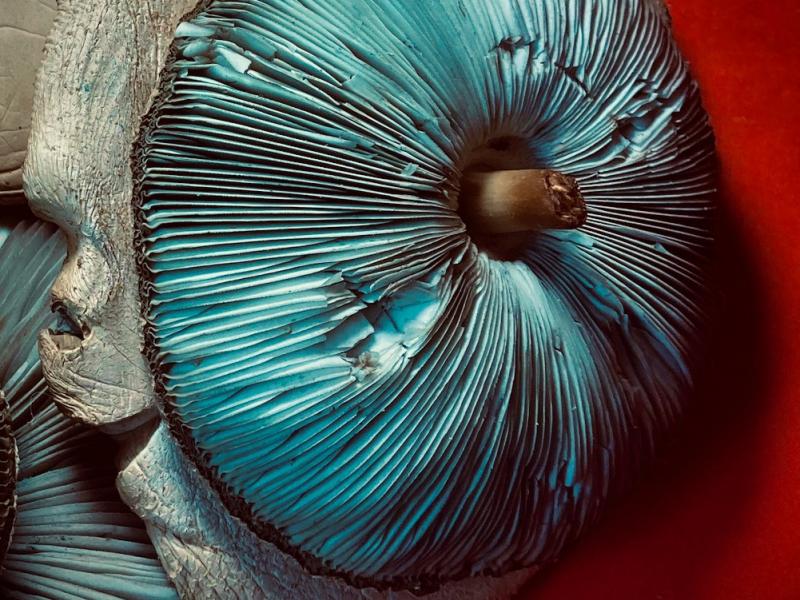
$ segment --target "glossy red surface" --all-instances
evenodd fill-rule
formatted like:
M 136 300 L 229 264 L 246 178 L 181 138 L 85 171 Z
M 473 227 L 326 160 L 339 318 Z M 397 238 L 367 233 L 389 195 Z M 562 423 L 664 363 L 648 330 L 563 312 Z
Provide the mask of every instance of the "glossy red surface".
M 643 483 L 611 509 L 606 518 L 556 565 L 544 573 L 522 597 L 539 600 L 674 600 L 800 599 L 800 192 L 800 4 L 795 0 L 670 0 L 675 35 L 699 82 L 717 135 L 722 179 L 719 272 L 722 292 L 714 310 L 718 318 L 708 365 L 685 429 L 672 441 Z

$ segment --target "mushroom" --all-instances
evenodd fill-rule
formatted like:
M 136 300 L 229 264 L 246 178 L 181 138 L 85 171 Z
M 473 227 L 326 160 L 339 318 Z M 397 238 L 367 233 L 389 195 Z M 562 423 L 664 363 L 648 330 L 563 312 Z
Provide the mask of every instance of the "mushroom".
M 156 599 L 176 598 L 175 590 L 160 564 L 146 534 L 144 524 L 124 507 L 114 487 L 113 448 L 106 438 L 64 416 L 49 397 L 41 372 L 35 338 L 40 327 L 51 325 L 56 329 L 71 329 L 71 323 L 56 323 L 50 310 L 47 291 L 59 269 L 65 250 L 62 236 L 51 226 L 29 218 L 0 226 L 0 302 L 3 312 L 0 322 L 0 402 L 2 409 L 0 432 L 0 593 L 5 598 L 129 598 L 133 589 L 137 598 Z
M 67 344 L 44 332 L 40 341 L 44 370 L 58 401 L 70 414 L 127 439 L 128 456 L 117 481 L 124 500 L 144 519 L 167 570 L 184 596 L 360 597 L 429 592 L 435 597 L 507 597 L 541 565 L 550 562 L 596 518 L 609 496 L 634 474 L 685 408 L 703 325 L 703 287 L 714 186 L 713 139 L 697 90 L 672 39 L 666 11 L 659 0 L 604 2 L 419 1 L 407 6 L 388 0 L 272 3 L 262 0 L 171 3 L 152 0 L 132 7 L 106 0 L 101 14 L 89 0 L 72 0 L 57 23 L 38 84 L 25 188 L 35 211 L 66 229 L 71 255 L 52 292 L 78 327 Z M 212 591 L 206 584 L 209 572 L 220 578 Z

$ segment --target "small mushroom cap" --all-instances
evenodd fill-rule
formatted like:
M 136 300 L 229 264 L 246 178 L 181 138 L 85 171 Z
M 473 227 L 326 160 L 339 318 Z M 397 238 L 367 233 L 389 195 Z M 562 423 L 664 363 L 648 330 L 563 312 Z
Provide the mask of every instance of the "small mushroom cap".
M 137 241 L 148 355 L 173 433 L 231 510 L 263 537 L 294 553 L 311 572 L 341 575 L 357 585 L 395 585 L 421 590 L 472 573 L 499 573 L 552 560 L 598 513 L 607 495 L 649 455 L 657 438 L 679 415 L 692 382 L 693 352 L 704 321 L 701 302 L 713 188 L 713 138 L 696 89 L 675 46 L 660 1 L 534 2 L 467 0 L 280 2 L 208 2 L 178 28 L 173 55 L 134 154 Z M 463 171 L 497 139 L 514 140 L 500 155 L 510 169 L 548 168 L 576 178 L 586 201 L 589 218 L 579 231 L 544 231 L 529 237 L 515 260 L 494 260 L 473 242 L 456 207 Z

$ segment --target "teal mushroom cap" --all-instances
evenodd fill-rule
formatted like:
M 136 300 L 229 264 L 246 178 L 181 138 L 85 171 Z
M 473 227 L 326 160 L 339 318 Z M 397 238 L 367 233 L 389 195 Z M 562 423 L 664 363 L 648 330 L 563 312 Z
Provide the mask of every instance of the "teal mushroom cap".
M 704 277 L 714 185 L 714 141 L 699 93 L 672 38 L 666 10 L 658 0 L 587 1 L 433 0 L 207 1 L 180 25 L 158 96 L 145 120 L 133 158 L 137 241 L 148 356 L 172 431 L 232 512 L 316 573 L 340 575 L 357 584 L 422 588 L 478 573 L 498 574 L 551 560 L 596 517 L 610 493 L 631 476 L 683 410 L 692 381 L 695 354 L 702 334 Z M 522 173 L 529 192 L 553 173 L 578 186 L 584 205 L 564 228 L 545 218 L 515 228 L 519 213 L 540 214 L 504 180 L 489 194 L 486 186 L 506 172 Z

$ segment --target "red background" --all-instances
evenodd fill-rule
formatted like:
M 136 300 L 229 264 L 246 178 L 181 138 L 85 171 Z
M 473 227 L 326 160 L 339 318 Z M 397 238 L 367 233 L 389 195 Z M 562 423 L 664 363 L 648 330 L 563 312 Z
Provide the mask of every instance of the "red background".
M 539 600 L 677 600 L 800 599 L 800 193 L 800 2 L 795 0 L 669 0 L 676 37 L 699 83 L 716 133 L 722 174 L 719 280 L 723 286 L 710 363 L 686 425 L 635 491 L 613 506 L 604 520 L 556 565 L 545 572 L 522 597 Z

